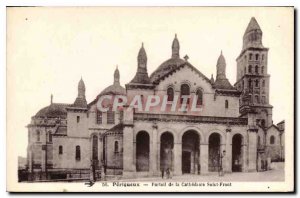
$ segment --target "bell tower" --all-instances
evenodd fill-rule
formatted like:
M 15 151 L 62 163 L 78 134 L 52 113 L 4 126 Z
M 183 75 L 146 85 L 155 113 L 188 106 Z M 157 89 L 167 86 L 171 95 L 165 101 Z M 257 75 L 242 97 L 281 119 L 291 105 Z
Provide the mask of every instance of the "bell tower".
M 243 39 L 243 46 L 242 50 L 240 54 L 236 59 L 237 63 L 237 77 L 236 81 L 235 86 L 238 90 L 242 92 L 240 100 L 240 112 L 243 116 L 250 112 L 255 114 L 255 121 L 257 125 L 264 127 L 268 127 L 272 125 L 272 107 L 269 103 L 269 87 L 270 75 L 267 73 L 268 69 L 268 48 L 264 47 L 262 43 L 262 37 L 263 33 L 259 25 L 254 17 L 252 17 L 244 34 Z

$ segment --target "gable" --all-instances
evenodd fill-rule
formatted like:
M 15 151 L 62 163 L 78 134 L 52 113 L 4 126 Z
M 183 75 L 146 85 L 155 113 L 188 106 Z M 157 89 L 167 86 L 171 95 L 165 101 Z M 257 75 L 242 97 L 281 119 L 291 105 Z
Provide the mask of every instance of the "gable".
M 167 74 L 163 76 L 157 81 L 155 82 L 156 84 L 155 90 L 165 90 L 170 86 L 171 86 L 177 91 L 181 90 L 180 89 L 181 84 L 186 83 L 190 85 L 190 89 L 191 93 L 196 92 L 197 89 L 200 88 L 205 92 L 208 93 L 212 93 L 215 91 L 214 90 L 211 83 L 209 79 L 193 66 L 188 63 L 186 63 L 171 71 Z

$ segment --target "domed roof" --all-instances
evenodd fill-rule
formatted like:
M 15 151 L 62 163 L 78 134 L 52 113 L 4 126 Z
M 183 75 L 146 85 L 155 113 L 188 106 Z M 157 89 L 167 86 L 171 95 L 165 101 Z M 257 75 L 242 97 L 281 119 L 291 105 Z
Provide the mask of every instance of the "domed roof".
M 173 39 L 172 46 L 172 54 L 171 58 L 162 63 L 151 75 L 150 78 L 151 81 L 154 82 L 163 76 L 179 66 L 185 63 L 186 61 L 180 58 L 180 54 L 179 49 L 180 51 L 180 45 L 177 36 L 177 34 L 175 34 L 175 38 Z
M 170 58 L 164 62 L 151 74 L 150 79 L 153 82 L 160 78 L 161 77 L 168 73 L 172 70 L 185 63 L 185 60 L 184 60 L 180 58 Z
M 103 90 L 100 94 L 101 95 L 111 95 L 109 94 L 118 95 L 126 95 L 126 91 L 124 87 L 123 87 L 119 84 L 114 84 L 112 85 L 111 85 Z
M 66 108 L 71 105 L 67 104 L 57 103 L 53 103 L 48 106 L 43 108 L 36 113 L 35 117 L 41 117 L 56 118 L 58 118 L 56 117 L 65 119 L 67 115 L 67 113 Z
M 120 85 L 120 74 L 117 66 L 114 73 L 114 81 L 113 85 L 111 85 L 104 89 L 99 95 L 99 96 L 104 95 L 111 95 L 109 94 L 118 95 L 126 95 L 126 91 L 125 88 Z

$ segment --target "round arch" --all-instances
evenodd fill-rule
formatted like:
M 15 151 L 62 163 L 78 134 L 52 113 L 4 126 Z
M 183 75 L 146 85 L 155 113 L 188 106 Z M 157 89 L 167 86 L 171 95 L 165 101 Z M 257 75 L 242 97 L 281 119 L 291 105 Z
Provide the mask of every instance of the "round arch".
M 178 143 L 182 143 L 182 138 L 184 134 L 185 133 L 189 131 L 194 131 L 199 135 L 200 139 L 200 144 L 204 143 L 205 142 L 204 139 L 205 141 L 204 137 L 204 133 L 197 127 L 191 126 L 189 126 L 187 127 L 182 130 L 181 131 L 178 135 Z
M 244 150 L 245 148 L 243 146 L 245 141 L 243 135 L 239 133 L 235 133 L 235 134 L 231 136 L 233 137 L 231 138 L 232 142 L 232 155 L 231 153 L 232 161 L 232 171 L 235 172 L 242 172 L 243 168 L 243 161 L 245 156 L 244 155 Z
M 136 137 L 136 169 L 138 172 L 149 171 L 150 153 L 150 136 L 148 132 L 143 130 L 144 131 L 141 131 L 137 132 Z
M 246 135 L 242 133 L 238 132 L 233 132 L 231 135 L 231 139 L 229 141 L 230 144 L 232 144 L 232 140 L 233 136 L 238 135 L 240 135 L 242 138 L 242 145 L 245 145 L 246 143 Z
M 164 128 L 158 131 L 158 135 L 157 139 L 160 144 L 161 136 L 162 134 L 166 132 L 168 132 L 172 134 L 174 139 L 174 143 L 178 143 L 178 140 L 177 131 L 173 130 L 175 129 L 168 128 Z
M 205 140 L 207 141 L 204 143 L 209 143 L 209 138 L 211 134 L 216 133 L 220 135 L 221 137 L 221 144 L 225 144 L 226 140 L 226 136 L 225 133 L 219 130 L 213 129 L 215 130 L 211 130 L 211 131 L 207 133 Z

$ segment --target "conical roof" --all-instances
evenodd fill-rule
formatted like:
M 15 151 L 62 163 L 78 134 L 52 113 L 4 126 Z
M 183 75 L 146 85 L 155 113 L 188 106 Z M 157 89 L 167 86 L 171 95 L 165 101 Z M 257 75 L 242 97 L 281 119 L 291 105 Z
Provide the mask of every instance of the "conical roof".
M 138 66 L 137 71 L 134 77 L 130 82 L 129 84 L 149 84 L 151 83 L 147 72 L 147 58 L 146 51 L 145 51 L 143 43 L 139 51 L 137 59 L 138 61 Z
M 254 17 L 252 17 L 246 29 L 245 34 L 254 30 L 258 30 L 261 31 L 261 29 L 258 23 Z

